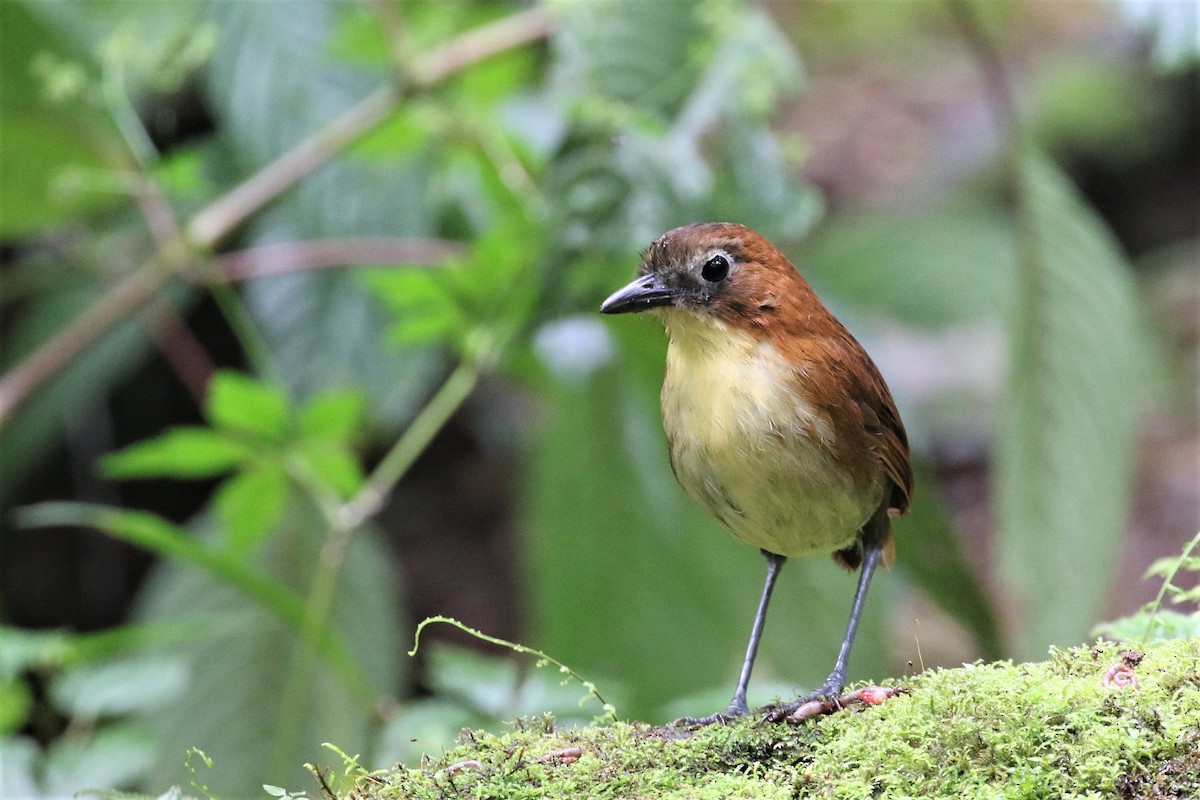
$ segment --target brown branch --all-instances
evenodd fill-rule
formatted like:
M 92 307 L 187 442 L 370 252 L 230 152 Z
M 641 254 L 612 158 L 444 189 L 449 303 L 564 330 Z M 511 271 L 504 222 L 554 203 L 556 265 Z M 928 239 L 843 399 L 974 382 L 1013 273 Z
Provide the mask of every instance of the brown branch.
M 985 28 L 973 0 L 946 0 L 946 6 L 965 41 L 975 55 L 984 81 L 988 107 L 995 119 L 998 128 L 1012 140 L 1018 138 L 1018 116 L 1015 97 L 1002 57 Z
M 167 259 L 160 254 L 119 281 L 99 300 L 94 303 L 27 358 L 0 378 L 0 425 L 4 424 L 16 408 L 33 391 L 64 368 L 84 350 L 95 343 L 113 326 L 126 319 L 151 299 L 173 272 L 164 266 Z
M 409 79 L 414 89 L 426 89 L 464 69 L 499 53 L 546 38 L 556 30 L 557 20 L 546 8 L 535 7 L 508 16 L 465 33 L 425 54 L 417 57 L 411 68 Z
M 385 266 L 399 264 L 436 266 L 465 252 L 463 245 L 447 240 L 391 237 L 361 237 L 285 242 L 260 246 L 217 256 L 219 273 L 216 278 L 236 282 L 276 275 L 310 270 L 350 266 Z
M 395 106 L 398 97 L 392 86 L 377 90 L 322 128 L 308 137 L 194 216 L 186 228 L 188 240 L 199 249 L 210 250 L 222 239 L 254 213 L 299 182 L 385 119 Z
M 188 326 L 187 322 L 175 309 L 165 302 L 156 302 L 142 314 L 147 331 L 162 356 L 198 407 L 203 407 L 208 384 L 216 366 L 199 340 Z

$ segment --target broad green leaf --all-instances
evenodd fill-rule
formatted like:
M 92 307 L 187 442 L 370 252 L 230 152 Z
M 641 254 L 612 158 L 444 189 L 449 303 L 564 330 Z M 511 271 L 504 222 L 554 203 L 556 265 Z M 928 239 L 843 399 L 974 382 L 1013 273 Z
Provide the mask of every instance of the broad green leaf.
M 652 114 L 668 117 L 678 110 L 699 72 L 701 52 L 707 33 L 701 14 L 703 5 L 686 0 L 660 0 L 654 3 L 635 0 L 612 0 L 608 2 L 580 2 L 563 5 L 561 30 L 553 41 L 555 56 L 552 82 L 566 98 L 577 100 L 582 96 L 593 102 L 615 100 Z
M 99 787 L 128 788 L 143 779 L 152 762 L 154 740 L 146 726 L 119 723 L 103 726 L 90 734 L 78 737 L 62 737 L 54 741 L 48 749 L 40 766 L 41 783 L 46 797 L 71 797 Z
M 348 498 L 361 487 L 365 479 L 358 457 L 343 443 L 332 439 L 305 439 L 298 444 L 298 452 L 310 470 L 327 485 L 343 498 Z
M 230 371 L 219 371 L 212 377 L 206 400 L 206 414 L 213 427 L 230 432 L 254 434 L 274 443 L 282 442 L 287 433 L 289 422 L 289 402 L 285 393 L 276 387 L 242 374 Z
M 216 143 L 231 180 L 243 179 L 391 79 L 383 62 L 374 68 L 340 62 L 327 49 L 338 15 L 355 12 L 343 2 L 310 0 L 301 15 L 288 3 L 219 3 L 212 6 L 221 30 L 205 85 L 207 98 L 221 121 Z M 253 281 L 244 287 L 247 303 L 263 331 L 292 397 L 303 398 L 321 390 L 359 385 L 368 393 L 372 425 L 396 428 L 408 420 L 442 370 L 441 355 L 432 349 L 390 347 L 379 334 L 391 320 L 351 271 L 325 270 L 315 273 L 284 275 Z M 253 219 L 242 236 L 247 245 L 311 238 L 366 235 L 437 236 L 439 212 L 431 182 L 438 161 L 423 146 L 412 153 L 335 158 Z
M 261 461 L 242 470 L 222 483 L 214 495 L 213 502 L 222 526 L 225 546 L 233 556 L 244 559 L 252 555 L 259 544 L 271 534 L 279 521 L 289 490 L 286 475 L 281 465 L 273 461 Z
M 364 420 L 366 400 L 361 392 L 346 390 L 319 394 L 310 399 L 300 411 L 298 422 L 299 435 L 303 438 L 329 438 L 344 442 L 352 441 L 359 433 Z
M 1137 358 L 1145 344 L 1131 274 L 1112 237 L 1059 170 L 1035 152 L 1021 152 L 1016 163 L 1020 258 L 1014 302 L 1007 319 L 1011 359 L 998 436 L 995 506 L 1000 573 L 1018 625 L 1014 644 L 1017 657 L 1036 657 L 1050 644 L 1069 644 L 1085 637 L 1104 607 L 1129 509 L 1133 432 L 1144 367 Z
M 1092 631 L 1093 635 L 1126 642 L 1144 642 L 1148 634 L 1151 641 L 1200 637 L 1200 613 L 1184 614 L 1168 610 L 1161 609 L 1152 614 L 1146 611 L 1099 624 Z
M 997 298 L 1011 294 L 1015 269 L 1011 227 L 995 210 L 958 208 L 917 214 L 843 214 L 823 225 L 798 252 L 797 266 L 803 274 L 839 296 L 864 308 L 880 309 L 910 325 L 926 327 L 974 321 L 997 314 Z
M 138 717 L 154 732 L 155 756 L 148 785 L 187 785 L 188 776 L 180 753 L 197 746 L 212 758 L 217 768 L 204 775 L 215 796 L 229 798 L 261 796 L 261 783 L 286 786 L 306 785 L 305 761 L 322 762 L 321 742 L 336 741 L 350 752 L 369 752 L 373 730 L 372 717 L 358 694 L 322 660 L 310 658 L 296 632 L 245 599 L 225 583 L 178 562 L 159 562 L 148 579 L 137 614 L 140 620 L 185 624 L 195 616 L 221 615 L 238 623 L 223 637 L 184 644 L 173 650 L 190 664 L 192 678 L 182 696 L 165 707 Z M 373 698 L 391 696 L 402 684 L 407 661 L 403 659 L 396 573 L 378 532 L 369 528 L 355 532 L 337 588 L 330 626 L 350 645 Z M 317 510 L 303 501 L 289 504 L 281 529 L 255 557 L 259 567 L 287 585 L 291 593 L 307 592 L 326 535 Z
M 191 641 L 222 631 L 220 620 L 194 620 L 186 630 L 179 626 L 144 624 L 129 624 L 89 633 L 76 633 L 64 630 L 30 630 L 0 625 L 0 680 L 4 680 L 28 671 L 52 671 L 75 665 L 149 649 Z
M 123 656 L 77 667 L 55 677 L 50 686 L 50 694 L 56 708 L 73 719 L 94 721 L 104 716 L 117 716 L 140 710 L 148 710 L 162 705 L 182 692 L 188 681 L 186 666 L 180 658 L 146 654 L 139 656 Z
M 158 477 L 183 478 L 206 478 L 221 475 L 233 469 L 253 455 L 252 449 L 243 442 L 236 441 L 208 428 L 200 427 L 179 427 L 171 430 L 161 436 L 134 444 L 119 452 L 106 455 L 101 462 L 101 470 L 107 477 L 120 479 Z
M 297 630 L 305 628 L 305 605 L 298 595 L 272 576 L 225 551 L 209 546 L 191 532 L 151 513 L 110 508 L 82 503 L 57 502 L 40 504 L 23 509 L 18 519 L 26 527 L 78 525 L 93 527 L 121 540 L 149 550 L 167 559 L 183 563 L 207 573 L 240 593 Z M 322 635 L 319 644 L 322 653 L 339 672 L 347 683 L 361 689 L 363 682 L 339 638 L 327 632 Z

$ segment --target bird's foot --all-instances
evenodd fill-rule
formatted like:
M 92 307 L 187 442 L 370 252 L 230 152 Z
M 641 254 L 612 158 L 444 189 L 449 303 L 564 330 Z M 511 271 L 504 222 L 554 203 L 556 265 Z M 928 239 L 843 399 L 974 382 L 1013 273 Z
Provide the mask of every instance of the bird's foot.
M 808 696 L 782 706 L 770 706 L 762 709 L 760 713 L 765 712 L 762 723 L 773 723 L 784 721 L 793 724 L 803 722 L 814 717 L 834 713 L 854 705 L 879 705 L 899 694 L 907 694 L 909 690 L 901 687 L 870 686 L 842 695 L 839 690 L 825 693 L 833 687 L 824 686 Z
M 688 728 L 703 727 L 714 724 L 726 725 L 734 720 L 747 715 L 750 711 L 744 699 L 735 699 L 725 712 L 720 712 L 704 717 L 682 717 L 671 723 L 671 727 L 678 728 Z
M 776 706 L 767 706 L 760 710 L 764 714 L 763 723 L 774 723 L 785 720 L 792 721 L 793 717 L 803 719 L 822 714 L 831 713 L 841 708 L 840 697 L 845 684 L 845 677 L 835 670 L 822 685 L 812 692 L 789 703 Z

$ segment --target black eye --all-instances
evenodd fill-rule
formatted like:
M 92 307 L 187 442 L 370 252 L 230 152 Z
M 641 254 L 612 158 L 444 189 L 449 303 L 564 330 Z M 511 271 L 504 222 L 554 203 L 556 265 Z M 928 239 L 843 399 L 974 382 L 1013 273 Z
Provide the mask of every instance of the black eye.
M 722 255 L 715 255 L 704 264 L 701 270 L 701 276 L 707 281 L 713 283 L 719 282 L 723 280 L 727 277 L 730 266 L 728 259 Z

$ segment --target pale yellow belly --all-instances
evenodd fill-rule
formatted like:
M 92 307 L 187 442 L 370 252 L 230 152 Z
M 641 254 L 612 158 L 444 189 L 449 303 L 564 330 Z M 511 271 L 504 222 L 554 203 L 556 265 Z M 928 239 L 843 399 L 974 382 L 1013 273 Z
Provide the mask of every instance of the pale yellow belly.
M 675 473 L 683 488 L 737 538 L 749 544 L 787 557 L 829 552 L 851 544 L 882 498 L 883 487 L 863 495 L 832 459 L 832 428 L 797 393 L 778 390 L 793 379 L 790 368 L 770 345 L 732 334 L 712 340 L 682 344 L 674 339 L 669 349 L 662 399 L 663 420 Z

